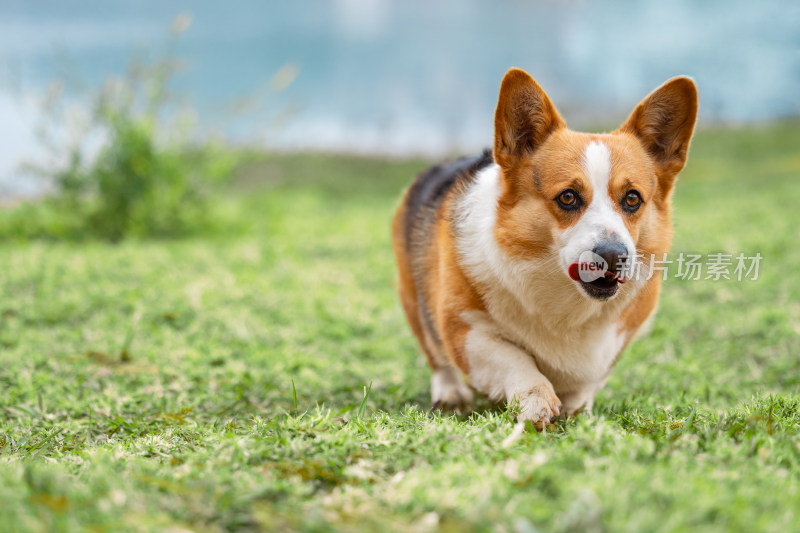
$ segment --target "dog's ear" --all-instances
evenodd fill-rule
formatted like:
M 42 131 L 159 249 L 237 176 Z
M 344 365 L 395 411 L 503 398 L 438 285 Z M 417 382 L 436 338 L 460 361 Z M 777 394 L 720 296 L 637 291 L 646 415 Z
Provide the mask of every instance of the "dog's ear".
M 669 80 L 645 98 L 635 109 L 619 130 L 635 135 L 646 149 L 657 161 L 662 171 L 673 176 L 682 169 L 687 159 L 689 146 L 693 134 L 698 108 L 698 95 L 695 83 L 689 77 L 676 77 Z
M 502 167 L 512 167 L 522 158 L 530 154 L 557 128 L 564 127 L 565 123 L 544 91 L 532 77 L 523 70 L 514 68 L 506 73 L 502 81 L 495 116 L 494 159 Z

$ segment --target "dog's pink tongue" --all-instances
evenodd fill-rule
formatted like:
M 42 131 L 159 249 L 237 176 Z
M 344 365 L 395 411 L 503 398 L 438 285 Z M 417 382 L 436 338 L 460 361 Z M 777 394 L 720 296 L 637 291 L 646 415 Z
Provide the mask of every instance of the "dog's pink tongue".
M 569 267 L 568 271 L 569 275 L 573 280 L 577 281 L 581 281 L 580 275 L 579 274 L 580 264 L 578 263 L 572 263 Z

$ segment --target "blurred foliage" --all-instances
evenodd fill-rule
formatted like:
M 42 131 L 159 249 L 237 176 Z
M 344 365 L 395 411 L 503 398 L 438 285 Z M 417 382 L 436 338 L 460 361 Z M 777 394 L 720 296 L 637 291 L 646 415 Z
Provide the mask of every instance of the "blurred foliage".
M 166 56 L 157 60 L 132 62 L 125 77 L 110 79 L 88 97 L 85 124 L 68 139 L 62 139 L 70 129 L 70 116 L 59 103 L 62 86 L 55 83 L 47 107 L 51 114 L 42 139 L 54 156 L 49 164 L 27 163 L 27 170 L 42 178 L 53 193 L 40 201 L 22 204 L 0 218 L 0 237 L 32 238 L 37 237 L 76 239 L 91 237 L 117 241 L 129 237 L 178 237 L 199 231 L 214 222 L 209 213 L 208 197 L 215 186 L 225 181 L 238 163 L 238 153 L 215 140 L 197 141 L 192 136 L 197 114 L 192 108 L 174 106 L 177 100 L 169 91 L 170 82 L 180 66 L 176 59 Z M 173 38 L 189 25 L 177 19 L 173 29 Z M 99 149 L 91 150 L 99 138 L 101 142 Z

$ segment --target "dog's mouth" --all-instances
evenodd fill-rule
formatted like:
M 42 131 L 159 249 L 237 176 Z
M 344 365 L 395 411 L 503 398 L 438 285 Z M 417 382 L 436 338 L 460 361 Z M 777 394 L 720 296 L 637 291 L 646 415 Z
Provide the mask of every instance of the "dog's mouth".
M 619 288 L 619 285 L 625 283 L 625 279 L 614 272 L 607 270 L 602 273 L 585 268 L 580 263 L 572 263 L 569 268 L 569 274 L 570 278 L 580 283 L 581 287 L 590 297 L 601 300 L 606 300 L 615 295 Z M 591 274 L 586 274 L 588 270 Z

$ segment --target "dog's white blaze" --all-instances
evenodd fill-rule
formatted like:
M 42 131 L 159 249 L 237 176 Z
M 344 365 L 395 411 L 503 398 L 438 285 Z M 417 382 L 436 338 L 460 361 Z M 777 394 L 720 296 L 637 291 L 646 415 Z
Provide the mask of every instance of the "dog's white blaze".
M 566 271 L 572 263 L 579 262 L 580 255 L 586 251 L 591 251 L 599 241 L 606 239 L 617 239 L 624 244 L 630 257 L 635 254 L 635 245 L 619 213 L 614 206 L 615 200 L 610 197 L 608 189 L 612 169 L 610 150 L 603 142 L 591 141 L 584 150 L 583 167 L 592 188 L 592 199 L 585 212 L 577 223 L 563 231 L 559 237 L 561 264 Z
M 592 141 L 587 146 L 584 153 L 584 168 L 595 189 L 599 187 L 607 186 L 611 176 L 611 156 L 610 151 L 606 145 L 602 142 Z

